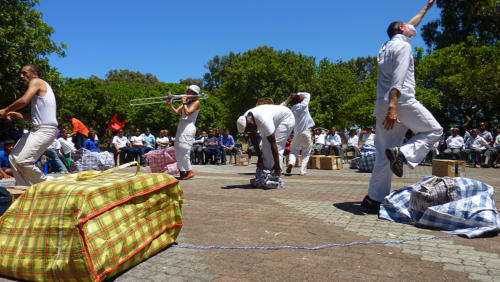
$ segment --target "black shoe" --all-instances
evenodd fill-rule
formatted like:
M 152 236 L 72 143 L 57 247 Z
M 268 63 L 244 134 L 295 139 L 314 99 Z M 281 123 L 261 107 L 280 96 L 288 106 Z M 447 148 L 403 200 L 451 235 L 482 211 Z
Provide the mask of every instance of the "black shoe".
M 293 166 L 294 165 L 288 164 L 286 171 L 286 173 L 290 174 L 292 170 Z
M 380 209 L 380 205 L 381 203 L 377 201 L 373 200 L 367 195 L 366 195 L 361 204 L 361 206 L 367 209 L 368 209 L 372 210 L 377 211 Z
M 488 168 L 491 166 L 489 164 L 485 163 L 481 164 L 481 167 L 484 168 Z
M 392 171 L 396 176 L 401 177 L 403 176 L 403 164 L 407 162 L 404 156 L 400 151 L 398 147 L 392 147 L 394 148 L 390 148 L 386 149 L 386 155 L 390 162 L 390 167 Z

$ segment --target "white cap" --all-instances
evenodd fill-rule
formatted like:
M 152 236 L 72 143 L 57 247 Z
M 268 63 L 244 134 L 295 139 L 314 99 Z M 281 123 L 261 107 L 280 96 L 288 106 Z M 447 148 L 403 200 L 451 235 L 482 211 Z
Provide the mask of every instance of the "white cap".
M 190 85 L 188 88 L 188 90 L 190 90 L 194 92 L 198 95 L 199 95 L 200 91 L 200 87 L 196 85 Z
M 237 128 L 239 133 L 243 133 L 245 131 L 247 123 L 246 117 L 244 116 L 240 116 L 237 120 Z

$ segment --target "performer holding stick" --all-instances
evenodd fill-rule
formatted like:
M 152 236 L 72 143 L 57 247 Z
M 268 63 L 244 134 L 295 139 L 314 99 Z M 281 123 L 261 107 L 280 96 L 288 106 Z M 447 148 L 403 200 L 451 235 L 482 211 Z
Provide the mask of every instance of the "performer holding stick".
M 197 85 L 190 85 L 187 89 L 187 94 L 194 96 L 182 97 L 182 105 L 175 109 L 170 101 L 166 103 L 172 112 L 177 115 L 181 113 L 181 119 L 178 126 L 175 139 L 175 153 L 177 161 L 177 165 L 180 172 L 179 180 L 186 180 L 194 177 L 190 161 L 190 150 L 193 144 L 196 131 L 195 123 L 200 109 L 200 103 L 198 100 L 200 89 Z
M 31 102 L 31 120 L 34 127 L 29 133 L 23 135 L 17 143 L 9 157 L 10 164 L 16 181 L 16 185 L 30 186 L 48 179 L 34 164 L 34 163 L 54 141 L 57 132 L 56 105 L 55 96 L 49 84 L 40 78 L 42 73 L 39 68 L 33 65 L 25 65 L 21 71 L 21 78 L 24 85 L 28 87 L 24 95 L 5 108 L 0 110 L 0 118 L 15 119 L 24 119 L 24 116 L 16 111 L 25 107 Z
M 414 64 L 410 42 L 412 37 L 416 35 L 416 29 L 428 10 L 433 6 L 435 0 L 429 0 L 424 8 L 407 23 L 397 21 L 390 24 L 387 31 L 390 40 L 381 47 L 378 56 L 377 98 L 374 113 L 376 120 L 377 133 L 375 137 L 376 153 L 376 159 L 367 195 L 362 202 L 362 206 L 369 209 L 378 210 L 383 199 L 390 193 L 392 172 L 401 178 L 403 174 L 403 164 L 407 163 L 411 168 L 415 168 L 425 157 L 429 151 L 442 135 L 442 128 L 431 113 L 415 99 L 415 85 Z M 407 142 L 401 146 L 402 141 L 408 129 L 412 130 L 416 135 Z

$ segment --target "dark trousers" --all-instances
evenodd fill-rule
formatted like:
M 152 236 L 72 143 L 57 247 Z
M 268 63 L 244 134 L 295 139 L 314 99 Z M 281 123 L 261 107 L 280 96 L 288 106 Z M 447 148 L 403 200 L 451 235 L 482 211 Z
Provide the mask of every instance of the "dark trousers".
M 87 138 L 86 136 L 79 132 L 77 132 L 77 133 L 73 138 L 73 143 L 75 144 L 75 148 L 78 149 L 82 148 L 83 146 L 83 144 Z
M 198 144 L 197 145 L 193 145 L 191 149 L 191 160 L 193 164 L 202 164 L 204 163 L 203 152 L 203 146 Z
M 339 156 L 343 157 L 344 153 L 342 147 L 340 146 L 327 146 L 326 156 L 327 154 L 327 156 L 331 155 L 331 151 L 332 152 L 337 156 Z
M 120 148 L 120 163 L 117 163 L 117 159 L 118 153 L 115 148 L 114 145 L 111 149 L 111 150 L 114 154 L 116 166 L 117 165 L 125 163 L 135 160 L 136 157 L 138 153 L 134 148 L 126 147 L 124 147 Z
M 461 149 L 459 148 L 448 148 L 443 151 L 443 154 L 446 159 L 455 159 L 460 160 L 464 159 L 463 153 Z
M 354 154 L 354 157 L 358 157 L 359 153 L 358 152 L 358 148 L 353 146 L 348 146 L 345 151 L 346 152 L 350 152 L 351 150 Z
M 220 160 L 220 150 L 218 146 L 209 146 L 204 149 L 205 154 L 205 162 L 206 164 L 209 160 L 213 163 L 214 163 Z M 213 155 L 215 156 L 215 160 L 212 161 L 212 157 Z
M 234 147 L 233 146 L 232 150 L 227 150 L 227 148 L 225 147 L 221 147 L 222 159 L 222 163 L 225 164 L 227 160 L 226 156 L 231 155 L 236 156 L 237 153 L 238 155 L 238 148 Z M 235 158 L 234 159 L 236 162 Z

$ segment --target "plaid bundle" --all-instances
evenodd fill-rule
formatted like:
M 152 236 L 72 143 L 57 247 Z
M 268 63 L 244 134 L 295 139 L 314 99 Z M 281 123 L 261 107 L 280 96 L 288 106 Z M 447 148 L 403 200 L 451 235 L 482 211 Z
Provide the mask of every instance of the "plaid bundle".
M 443 204 L 453 201 L 457 199 L 456 187 L 453 178 L 447 177 L 432 177 L 427 180 L 420 183 L 420 189 L 416 189 L 412 190 L 410 198 L 410 209 L 415 211 L 424 212 L 430 207 Z
M 167 147 L 169 148 L 156 150 L 151 151 L 144 155 L 147 160 L 152 172 L 157 173 L 167 173 L 173 175 L 179 175 L 179 172 L 177 168 L 177 163 L 175 155 L 175 151 L 174 147 Z
M 361 172 L 372 172 L 374 167 L 376 155 L 376 152 L 375 147 L 366 144 L 361 147 L 360 152 L 361 157 L 360 158 L 358 162 L 358 170 Z
M 18 279 L 54 281 L 67 280 L 97 281 L 110 277 L 139 263 L 174 242 L 183 224 L 181 209 L 183 192 L 176 179 L 166 174 L 138 174 L 112 173 L 108 174 L 85 172 L 77 175 L 71 174 L 31 186 L 21 197 L 17 199 L 0 219 L 0 274 Z
M 96 170 L 103 171 L 114 167 L 114 162 L 113 158 L 110 153 L 106 152 L 92 152 L 84 148 L 79 148 L 81 149 L 71 152 L 71 171 L 76 171 L 80 172 L 90 170 Z
M 446 203 L 429 207 L 423 212 L 411 209 L 410 206 L 412 191 L 421 189 L 421 184 L 432 178 L 427 176 L 420 182 L 416 184 L 393 192 L 385 198 L 380 208 L 379 217 L 396 222 L 419 225 L 445 231 L 449 233 L 461 235 L 472 238 L 488 233 L 498 233 L 500 230 L 500 219 L 493 198 L 493 194 L 494 190 L 492 186 L 476 180 L 465 178 L 453 178 L 456 189 L 456 200 Z

